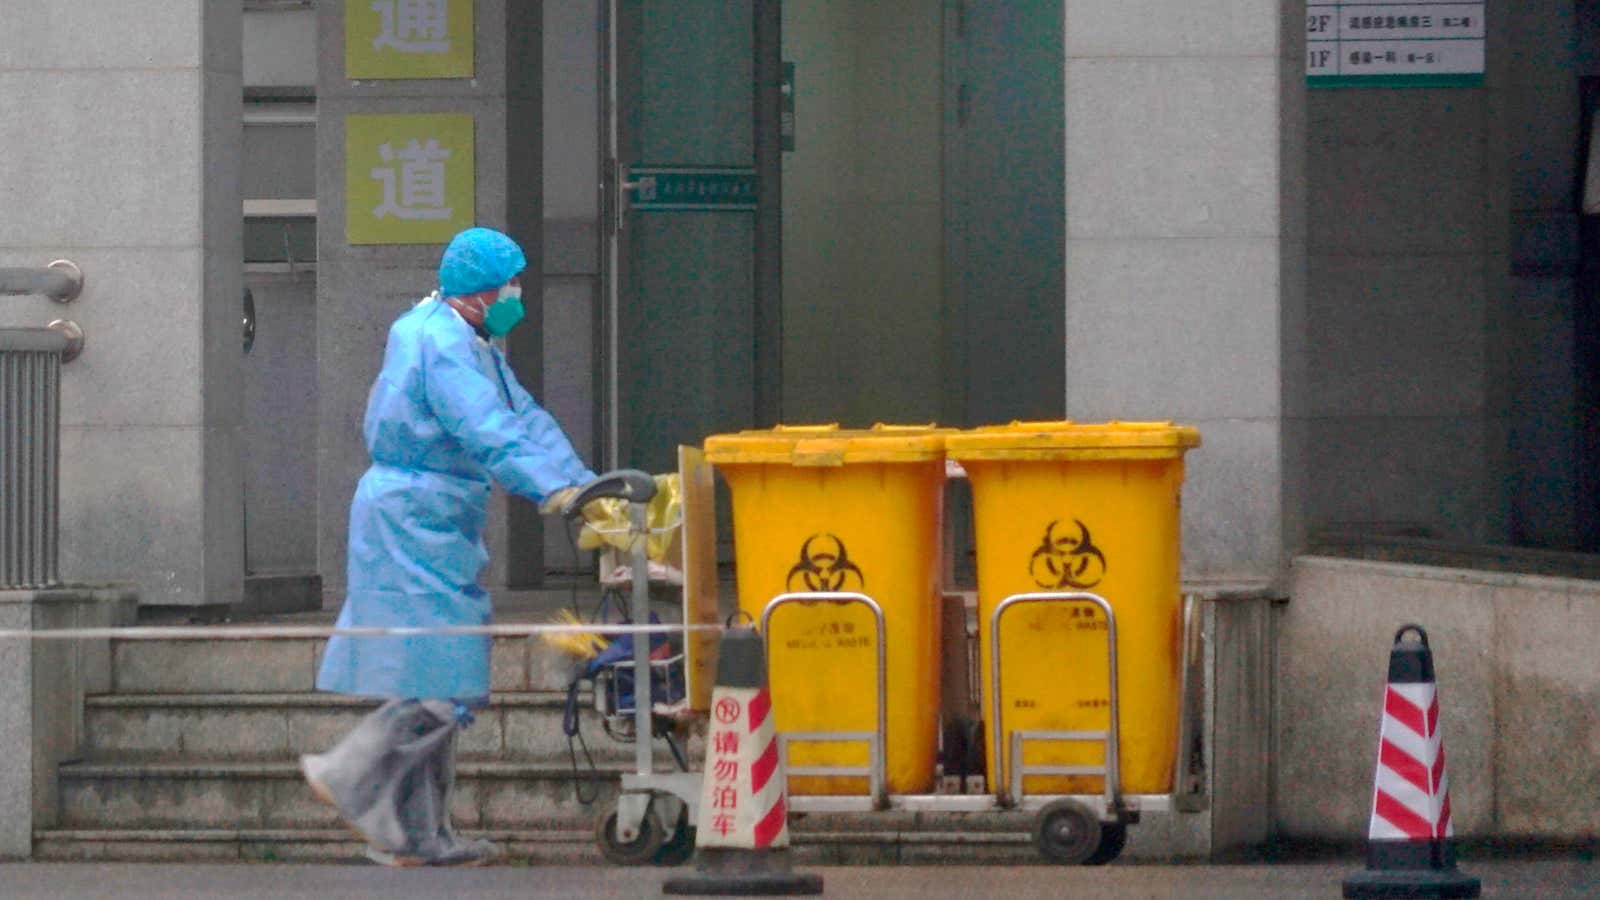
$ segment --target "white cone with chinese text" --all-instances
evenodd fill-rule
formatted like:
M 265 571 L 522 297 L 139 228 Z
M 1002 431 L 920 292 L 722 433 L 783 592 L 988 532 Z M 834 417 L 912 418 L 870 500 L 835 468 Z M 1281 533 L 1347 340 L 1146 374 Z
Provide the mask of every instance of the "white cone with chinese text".
M 823 878 L 790 871 L 785 777 L 774 724 L 761 636 L 751 628 L 732 628 L 723 636 L 712 698 L 705 767 L 696 830 L 697 874 L 670 879 L 663 885 L 666 894 L 731 895 L 798 895 L 822 893 Z
M 1397 632 L 1391 653 L 1382 720 L 1369 833 L 1367 870 L 1343 880 L 1343 895 L 1347 898 L 1412 897 L 1470 898 L 1479 896 L 1480 881 L 1456 869 L 1452 843 L 1453 831 L 1444 749 L 1439 727 L 1439 706 L 1432 658 L 1425 631 L 1418 625 L 1406 625 Z M 1415 632 L 1420 640 L 1402 640 L 1408 632 Z

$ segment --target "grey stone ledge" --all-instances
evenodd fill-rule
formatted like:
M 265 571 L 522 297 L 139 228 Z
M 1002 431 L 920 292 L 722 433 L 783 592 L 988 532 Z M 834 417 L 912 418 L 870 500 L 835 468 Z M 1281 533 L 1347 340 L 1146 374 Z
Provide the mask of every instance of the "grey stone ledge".
M 1221 601 L 1278 600 L 1284 598 L 1285 593 L 1273 579 L 1242 577 L 1233 578 L 1217 577 L 1213 578 L 1188 578 L 1181 580 L 1180 593 L 1209 601 Z
M 1600 581 L 1544 575 L 1427 565 L 1423 564 L 1328 556 L 1301 556 L 1294 559 L 1294 566 L 1340 571 L 1378 573 L 1387 576 L 1488 586 L 1518 588 L 1591 597 L 1600 603 Z
M 137 589 L 131 585 L 112 584 L 108 585 L 61 585 L 39 588 L 10 588 L 0 589 L 0 605 L 124 602 L 137 600 Z

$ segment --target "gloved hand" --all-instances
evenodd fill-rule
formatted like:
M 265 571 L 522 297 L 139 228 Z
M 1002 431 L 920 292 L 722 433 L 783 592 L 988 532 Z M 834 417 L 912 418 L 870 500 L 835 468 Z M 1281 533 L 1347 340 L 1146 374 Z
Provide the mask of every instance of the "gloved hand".
M 580 549 L 591 550 L 607 545 L 624 552 L 630 551 L 639 536 L 633 530 L 628 504 L 619 498 L 602 498 L 586 505 L 583 512 L 586 525 L 578 536 L 577 545 Z M 680 479 L 676 473 L 654 476 L 657 492 L 647 505 L 647 523 L 651 531 L 648 536 L 647 555 L 657 562 L 665 561 L 674 544 L 682 517 Z
M 578 486 L 568 486 L 557 490 L 549 494 L 538 506 L 539 513 L 543 515 L 559 515 L 573 498 L 578 494 L 579 490 Z

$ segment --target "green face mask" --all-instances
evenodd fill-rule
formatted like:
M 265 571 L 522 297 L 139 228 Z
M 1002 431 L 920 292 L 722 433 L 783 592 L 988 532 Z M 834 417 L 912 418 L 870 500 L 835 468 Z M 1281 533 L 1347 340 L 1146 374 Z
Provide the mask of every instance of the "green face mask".
M 521 299 L 521 288 L 507 285 L 501 289 L 494 304 L 489 305 L 485 313 L 484 328 L 492 337 L 503 337 L 524 318 L 525 312 Z

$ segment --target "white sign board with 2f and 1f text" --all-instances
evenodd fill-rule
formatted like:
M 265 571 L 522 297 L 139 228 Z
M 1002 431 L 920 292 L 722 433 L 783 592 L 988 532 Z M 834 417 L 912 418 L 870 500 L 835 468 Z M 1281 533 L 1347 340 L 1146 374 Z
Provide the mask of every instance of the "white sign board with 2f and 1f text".
M 1308 87 L 1440 87 L 1481 85 L 1484 76 L 1485 3 L 1377 0 L 1346 2 L 1342 0 L 1308 0 L 1306 16 L 1306 70 Z

